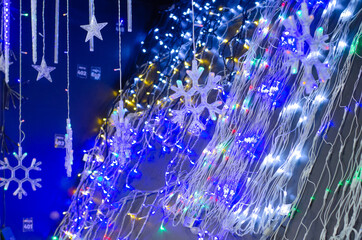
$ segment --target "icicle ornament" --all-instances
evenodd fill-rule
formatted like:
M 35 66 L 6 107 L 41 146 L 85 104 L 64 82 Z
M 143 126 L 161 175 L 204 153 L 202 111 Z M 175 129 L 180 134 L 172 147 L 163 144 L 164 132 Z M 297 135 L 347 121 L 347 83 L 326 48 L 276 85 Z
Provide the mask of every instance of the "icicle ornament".
M 132 6 L 132 0 L 127 0 L 127 20 L 128 32 L 132 32 L 133 25 Z
M 55 31 L 54 48 L 54 63 L 57 64 L 59 60 L 59 8 L 60 0 L 56 0 L 55 5 Z
M 12 153 L 17 161 L 17 166 L 12 167 L 7 158 L 4 158 L 4 162 L 0 160 L 0 170 L 7 170 L 11 171 L 11 178 L 0 178 L 0 187 L 4 186 L 4 190 L 8 189 L 11 182 L 15 182 L 18 186 L 16 190 L 14 191 L 13 195 L 18 197 L 21 200 L 23 196 L 27 196 L 27 192 L 23 189 L 23 183 L 28 182 L 31 184 L 33 191 L 36 191 L 36 187 L 41 188 L 40 182 L 41 178 L 33 179 L 30 176 L 30 171 L 35 170 L 33 171 L 38 171 L 42 170 L 38 167 L 41 165 L 41 162 L 37 162 L 35 158 L 32 161 L 29 167 L 24 167 L 23 160 L 27 157 L 27 153 L 22 154 L 22 149 L 23 148 L 19 147 L 18 153 Z M 16 176 L 16 171 L 22 169 L 25 173 L 25 177 L 19 180 Z
M 361 238 L 359 228 L 361 189 L 361 115 L 361 71 L 355 68 L 359 55 L 347 50 L 351 40 L 362 33 L 362 24 L 355 20 L 360 18 L 360 1 L 352 0 L 337 5 L 336 1 L 308 1 L 303 8 L 302 1 L 292 2 L 268 0 L 260 2 L 226 1 L 223 7 L 218 0 L 206 2 L 194 0 L 192 9 L 181 1 L 165 12 L 169 19 L 153 30 L 142 45 L 143 64 L 121 93 L 128 119 L 135 137 L 124 142 L 119 119 L 123 118 L 118 106 L 113 109 L 97 137 L 93 148 L 85 152 L 85 166 L 78 189 L 57 233 L 62 238 L 73 236 L 86 239 L 141 239 L 147 237 L 158 239 L 151 232 L 182 231 L 185 226 L 200 239 L 256 238 L 276 240 L 296 236 L 307 239 L 347 239 L 353 236 Z M 213 93 L 204 92 L 204 98 L 193 87 L 205 88 L 208 76 L 194 61 L 195 57 L 203 67 L 223 80 Z M 205 98 L 211 105 L 222 99 L 223 107 L 217 105 L 216 121 L 209 121 L 212 117 L 205 107 L 201 115 L 195 112 Z M 309 75 L 306 63 L 314 64 L 312 73 L 315 78 L 307 89 L 303 82 Z M 131 156 L 122 167 L 122 153 L 131 140 Z M 328 62 L 329 79 L 314 69 Z M 298 29 L 283 24 L 290 14 Z M 196 135 L 191 126 L 205 130 Z M 310 15 L 315 15 L 315 20 L 309 25 Z M 314 53 L 314 49 L 321 50 L 321 56 Z M 324 48 L 323 43 L 329 44 L 330 50 Z
M 73 133 L 71 125 L 71 121 L 69 118 L 67 119 L 66 132 L 67 132 L 65 136 L 65 147 L 66 151 L 65 164 L 65 168 L 67 172 L 67 176 L 70 177 L 71 177 L 72 172 L 73 158 Z

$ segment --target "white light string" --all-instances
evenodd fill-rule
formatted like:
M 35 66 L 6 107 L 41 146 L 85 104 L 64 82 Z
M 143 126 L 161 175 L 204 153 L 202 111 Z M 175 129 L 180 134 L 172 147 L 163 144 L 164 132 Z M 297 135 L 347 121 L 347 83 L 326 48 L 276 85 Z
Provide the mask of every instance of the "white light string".
M 338 171 L 342 170 L 339 167 L 333 170 L 329 168 L 329 163 L 333 153 L 336 149 L 340 148 L 338 156 L 338 166 L 342 166 L 342 162 L 347 161 L 342 154 L 347 146 L 347 139 L 353 136 L 353 143 L 356 154 L 351 156 L 348 162 L 348 166 L 338 179 L 349 179 L 353 181 L 351 176 L 355 175 L 356 171 L 360 171 L 361 161 L 361 145 L 357 146 L 362 133 L 360 127 L 358 115 L 360 111 L 359 104 L 362 96 L 358 96 L 362 92 L 356 92 L 361 78 L 361 70 L 354 84 L 353 93 L 346 107 L 341 105 L 342 99 L 342 93 L 347 85 L 350 77 L 349 73 L 352 67 L 353 55 L 351 53 L 345 61 L 343 68 L 338 74 L 339 75 L 335 78 L 341 80 L 335 84 L 339 90 L 334 92 L 330 101 L 327 113 L 323 118 L 323 122 L 329 122 L 333 117 L 341 114 L 336 111 L 340 109 L 345 109 L 337 135 L 333 142 L 329 142 L 325 140 L 326 131 L 323 136 L 323 143 L 330 147 L 326 159 L 329 161 L 325 163 L 317 182 L 313 184 L 314 191 L 312 196 L 316 195 L 317 189 L 321 190 L 323 185 L 328 189 L 332 189 L 333 185 L 337 188 L 343 188 L 342 195 L 338 200 L 338 204 L 334 204 L 334 208 L 331 209 L 333 201 L 336 195 L 326 190 L 323 199 L 323 205 L 319 207 L 317 215 L 322 222 L 324 229 L 320 237 L 322 240 L 327 238 L 325 230 L 329 220 L 332 217 L 338 217 L 335 226 L 332 239 L 338 239 L 349 238 L 354 229 L 350 227 L 356 225 L 356 215 L 348 220 L 348 213 L 351 209 L 348 207 L 348 211 L 342 213 L 345 206 L 352 206 L 356 211 L 360 207 L 360 203 L 355 199 L 360 199 L 362 196 L 359 189 L 350 190 L 350 193 L 347 189 L 348 183 L 337 181 Z M 314 139 L 312 149 L 316 148 L 317 154 L 310 155 L 311 160 L 304 171 L 306 173 L 305 177 L 309 177 L 311 171 L 315 162 L 321 151 L 322 145 L 317 145 L 317 139 Z M 310 233 L 310 229 L 317 218 L 312 221 L 304 222 L 312 205 L 312 200 L 301 221 L 302 223 L 298 228 L 297 232 L 301 231 L 302 225 L 306 230 L 306 234 Z M 354 111 L 355 115 L 351 121 L 352 124 L 346 124 L 347 118 L 349 114 L 348 108 L 355 104 Z M 349 29 L 355 18 L 342 21 Z M 327 171 L 329 180 L 327 186 L 321 181 L 325 181 L 324 174 Z M 298 195 L 302 196 L 307 186 L 300 183 L 304 191 L 299 191 Z M 360 36 L 362 29 L 362 24 L 360 24 L 359 29 L 355 36 Z M 342 232 L 338 233 L 340 223 L 343 223 Z M 347 138 L 342 136 L 341 132 L 348 132 Z M 329 200 L 329 205 L 326 201 L 329 197 L 330 194 L 333 198 Z M 329 217 L 323 220 L 322 216 L 324 211 L 324 216 L 329 215 Z M 333 214 L 338 210 L 339 216 Z M 355 236 L 359 236 L 362 234 L 357 232 Z M 345 221 L 342 221 L 341 217 L 345 217 Z M 356 4 L 353 0 L 350 4 Z M 354 98 L 357 93 L 357 100 Z M 349 125 L 349 130 L 345 127 Z M 337 143 L 341 143 L 340 147 Z M 330 172 L 334 172 L 333 176 Z M 347 201 L 351 201 L 349 205 Z M 289 231 L 286 228 L 285 232 Z
M 19 49 L 19 128 L 18 126 L 19 134 L 19 140 L 18 145 L 19 149 L 22 149 L 23 135 L 23 133 L 25 138 L 25 135 L 22 130 L 22 121 L 23 123 L 22 116 L 22 53 L 22 15 L 23 17 L 22 8 L 22 0 L 20 0 L 19 3 Z
M 45 21 L 45 0 L 43 0 L 42 13 L 42 33 L 40 34 L 42 38 L 42 45 L 43 43 L 42 50 L 42 59 L 40 65 L 37 65 L 33 64 L 32 66 L 36 71 L 37 69 L 38 73 L 36 81 L 38 81 L 43 78 L 45 78 L 50 82 L 52 82 L 52 79 L 50 73 L 56 69 L 57 68 L 48 66 L 45 59 L 46 41 Z
M 27 193 L 23 187 L 24 182 L 28 182 L 31 186 L 34 192 L 38 186 L 39 189 L 41 187 L 40 183 L 41 179 L 39 178 L 35 179 L 31 178 L 30 172 L 34 170 L 36 171 L 40 171 L 41 162 L 37 162 L 35 158 L 31 161 L 30 167 L 24 166 L 23 160 L 27 157 L 27 153 L 23 153 L 22 144 L 25 138 L 25 134 L 22 129 L 22 97 L 22 53 L 23 55 L 22 46 L 22 19 L 23 15 L 22 10 L 22 0 L 20 0 L 19 3 L 19 80 L 18 78 L 19 86 L 19 124 L 18 129 L 19 133 L 18 146 L 18 151 L 13 153 L 14 158 L 15 158 L 18 164 L 13 167 L 7 158 L 4 158 L 4 161 L 0 160 L 0 170 L 6 170 L 11 172 L 9 179 L 5 177 L 0 178 L 0 187 L 4 186 L 4 191 L 8 190 L 10 183 L 13 182 L 17 184 L 17 189 L 13 192 L 13 196 L 17 196 L 21 200 L 23 196 L 27 196 Z M 24 178 L 18 178 L 16 174 L 18 170 L 25 172 Z
M 43 0 L 42 5 L 42 35 L 41 33 L 42 39 L 42 58 L 45 59 L 45 53 L 46 45 L 45 47 L 46 41 L 45 37 L 46 39 L 45 24 L 45 0 Z
M 263 239 L 271 237 L 278 240 L 281 233 L 285 239 L 295 239 L 298 235 L 289 233 L 290 229 L 295 229 L 306 237 L 312 224 L 306 220 L 290 226 L 294 215 L 298 214 L 300 197 L 306 197 L 303 188 L 312 181 L 308 178 L 311 170 L 318 160 L 323 163 L 323 158 L 319 157 L 322 143 L 332 147 L 337 143 L 324 141 L 330 122 L 334 118 L 344 87 L 353 79 L 349 78 L 352 58 L 343 59 L 350 24 L 360 12 L 350 16 L 345 11 L 334 28 L 329 20 L 336 9 L 335 1 L 330 2 L 324 15 L 316 24 L 316 32 L 306 36 L 310 30 L 307 22 L 319 8 L 313 5 L 311 12 L 301 3 L 293 7 L 281 1 L 266 1 L 244 11 L 241 6 L 224 7 L 209 15 L 217 15 L 225 9 L 231 12 L 229 18 L 221 16 L 217 25 L 222 27 L 216 36 L 208 36 L 203 43 L 192 34 L 180 36 L 190 41 L 177 48 L 176 56 L 181 56 L 188 51 L 196 50 L 196 44 L 200 45 L 199 68 L 188 59 L 176 62 L 169 70 L 171 77 L 166 78 L 159 74 L 160 80 L 149 83 L 156 61 L 145 64 L 133 88 L 128 89 L 124 94 L 126 108 L 136 112 L 125 115 L 119 108 L 112 113 L 109 126 L 104 126 L 96 140 L 95 147 L 85 153 L 85 170 L 81 176 L 81 182 L 68 212 L 58 230 L 61 236 L 93 238 L 140 238 L 147 227 L 147 221 L 158 221 L 152 216 L 155 212 L 162 213 L 160 231 L 164 230 L 167 221 L 173 225 L 184 225 L 201 238 L 224 239 L 230 233 L 240 236 L 256 234 Z M 202 91 L 204 87 L 198 80 L 199 71 L 215 71 L 215 75 L 209 74 L 204 86 L 219 75 L 225 80 L 228 66 L 234 71 L 233 81 L 222 86 L 231 89 L 216 122 L 210 107 L 206 122 L 215 121 L 215 129 L 209 131 L 210 139 L 204 140 L 198 132 L 190 128 L 195 125 L 197 103 L 202 102 L 205 96 L 217 98 L 222 88 L 211 94 Z M 325 228 L 333 213 L 337 212 L 339 222 L 333 233 L 335 238 L 359 232 L 349 224 L 355 223 L 360 206 L 357 200 L 361 192 L 353 182 L 354 193 L 343 191 L 336 207 L 324 197 L 320 212 L 316 216 Z M 129 179 L 131 174 L 137 173 L 144 160 L 153 151 L 170 160 L 165 173 L 165 185 L 154 191 L 132 190 Z M 294 71 L 295 62 L 280 44 L 280 36 L 285 36 L 289 16 L 300 24 L 305 24 L 302 38 L 316 44 L 310 47 L 313 51 L 303 51 L 304 58 L 298 61 L 299 68 Z M 360 107 L 354 109 L 353 123 L 346 128 L 342 123 L 337 133 L 347 130 L 348 136 L 340 141 L 342 150 L 347 146 L 347 139 L 354 139 L 354 158 L 342 160 L 349 163 L 341 178 L 349 176 L 360 166 L 361 136 L 358 114 Z M 320 80 L 308 95 L 304 82 L 318 80 L 310 78 L 309 66 L 326 62 L 330 65 L 327 72 L 323 66 L 317 69 Z M 226 48 L 232 49 L 239 41 L 245 48 L 238 59 L 228 59 L 221 63 L 220 56 Z M 191 95 L 192 103 L 187 102 L 188 96 L 175 103 L 178 94 L 184 89 L 201 90 L 200 95 Z M 132 153 L 135 157 L 132 164 L 123 152 L 127 144 L 141 145 L 141 150 Z M 326 162 L 323 168 L 327 175 L 328 186 L 335 182 L 337 172 Z M 120 186 L 122 177 L 126 179 L 127 196 L 119 196 L 111 186 Z M 180 120 L 180 124 L 170 124 L 180 111 L 191 111 L 191 117 Z M 191 67 L 183 89 L 179 81 L 179 71 Z M 147 105 L 135 106 L 143 93 L 149 97 Z M 355 1 L 351 1 L 346 8 L 353 14 L 359 8 Z M 342 202 L 352 203 L 354 215 L 349 219 L 347 209 Z M 241 37 L 231 39 L 229 29 L 237 30 Z M 120 119 L 130 124 L 129 132 L 122 131 L 125 125 L 118 124 Z M 100 195 L 104 196 L 99 206 L 93 203 L 93 198 Z M 279 103 L 275 100 L 281 97 L 283 91 L 287 91 L 285 102 Z M 355 83 L 353 92 L 358 94 L 360 76 Z M 218 41 L 216 48 L 209 49 L 208 42 Z M 192 160 L 192 151 L 200 151 L 200 156 Z M 324 62 L 318 62 L 315 56 L 317 49 Z M 192 0 L 192 6 L 201 11 L 202 7 Z M 248 15 L 244 28 L 239 19 Z M 361 96 L 356 96 L 348 105 L 361 100 Z M 253 28 L 253 36 L 248 35 L 246 28 Z M 319 188 L 320 182 L 313 182 L 315 189 Z M 170 14 L 176 22 L 180 16 Z M 337 76 L 329 77 L 340 68 Z M 324 229 L 320 234 L 323 239 L 326 233 Z M 330 49 L 319 49 L 325 46 L 325 41 Z M 193 226 L 199 218 L 200 226 Z M 98 222 L 106 222 L 104 229 Z M 338 162 L 342 163 L 341 149 Z M 195 23 L 203 22 L 193 17 Z M 159 42 L 162 48 L 167 42 Z M 152 91 L 148 90 L 150 85 L 154 84 Z M 349 113 L 344 113 L 343 119 L 347 118 Z M 325 33 L 329 36 L 322 40 Z
M 118 35 L 119 45 L 118 43 L 119 53 L 118 58 L 119 62 L 120 86 L 120 97 L 122 94 L 122 59 L 122 29 L 121 12 L 121 4 L 120 0 L 118 0 Z
M 67 96 L 67 112 L 66 127 L 65 144 L 66 152 L 65 163 L 65 167 L 67 174 L 68 177 L 71 177 L 72 171 L 73 159 L 74 161 L 73 154 L 73 132 L 71 124 L 70 113 L 70 34 L 69 13 L 70 15 L 69 8 L 69 0 L 67 0 L 67 53 L 67 90 L 66 88 Z
M 11 4 L 9 0 L 4 0 L 3 3 L 3 19 L 4 29 L 3 27 L 4 33 L 3 35 L 4 39 L 4 55 L 5 55 L 4 60 L 4 64 L 5 82 L 8 83 L 9 83 L 9 76 L 10 56 L 10 30 L 11 32 L 10 25 L 10 6 Z

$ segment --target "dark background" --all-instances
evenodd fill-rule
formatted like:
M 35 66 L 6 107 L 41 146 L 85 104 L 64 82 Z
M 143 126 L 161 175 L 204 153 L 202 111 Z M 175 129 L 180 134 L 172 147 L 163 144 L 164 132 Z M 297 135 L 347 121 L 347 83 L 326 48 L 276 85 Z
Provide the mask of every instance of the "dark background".
M 20 200 L 12 195 L 18 185 L 11 183 L 8 191 L 0 190 L 0 217 L 1 227 L 7 226 L 12 228 L 16 239 L 46 239 L 51 237 L 62 218 L 62 213 L 68 209 L 73 191 L 78 183 L 77 174 L 82 171 L 83 165 L 82 161 L 83 149 L 88 149 L 92 147 L 96 135 L 119 90 L 119 72 L 113 70 L 118 68 L 118 34 L 116 30 L 117 16 L 117 0 L 95 0 L 95 13 L 98 23 L 108 22 L 108 25 L 101 31 L 104 41 L 95 38 L 95 52 L 89 52 L 89 43 L 84 42 L 87 32 L 79 27 L 88 23 L 88 0 L 82 0 L 70 1 L 70 45 L 71 115 L 73 131 L 74 161 L 72 178 L 67 178 L 64 166 L 65 149 L 54 149 L 54 134 L 65 134 L 67 112 L 66 97 L 66 53 L 66 19 L 63 15 L 66 11 L 66 2 L 61 0 L 60 13 L 60 35 L 59 64 L 54 64 L 54 1 L 46 1 L 45 10 L 46 42 L 46 54 L 45 58 L 48 65 L 57 67 L 51 74 L 53 82 L 43 79 L 36 81 L 37 71 L 31 67 L 32 63 L 30 1 L 23 1 L 23 13 L 29 13 L 29 17 L 23 17 L 23 51 L 28 53 L 23 55 L 23 93 L 24 97 L 23 108 L 23 129 L 26 135 L 23 145 L 24 152 L 28 152 L 28 157 L 23 161 L 27 167 L 33 157 L 42 162 L 42 172 L 32 172 L 32 178 L 42 178 L 42 187 L 33 193 L 30 184 L 25 183 L 24 187 L 29 195 Z M 133 33 L 128 33 L 125 24 L 125 30 L 122 34 L 122 60 L 123 82 L 125 82 L 136 69 L 136 62 L 137 56 L 140 52 L 141 41 L 146 37 L 147 33 L 159 19 L 159 11 L 171 6 L 173 0 L 133 0 Z M 11 49 L 16 57 L 10 67 L 10 80 L 9 85 L 18 92 L 17 80 L 19 75 L 19 64 L 17 60 L 19 55 L 19 0 L 13 0 L 11 4 Z M 1 117 L 5 122 L 5 132 L 8 137 L 6 142 L 10 155 L 5 152 L 0 157 L 7 156 L 13 164 L 17 164 L 11 153 L 17 151 L 18 133 L 18 102 L 15 98 L 15 108 L 10 100 L 9 109 L 2 112 Z M 22 232 L 22 224 L 23 218 L 33 218 L 34 224 L 34 233 Z M 102 73 L 100 81 L 90 80 L 90 70 L 92 66 L 101 67 Z M 77 78 L 77 64 L 87 66 L 88 79 Z M 38 0 L 38 32 L 42 33 L 42 23 L 41 19 L 42 1 Z M 38 65 L 42 57 L 42 38 L 38 36 Z M 122 0 L 122 17 L 126 25 L 126 0 Z M 7 95 L 2 91 L 1 99 Z M 5 75 L 1 74 L 2 82 Z

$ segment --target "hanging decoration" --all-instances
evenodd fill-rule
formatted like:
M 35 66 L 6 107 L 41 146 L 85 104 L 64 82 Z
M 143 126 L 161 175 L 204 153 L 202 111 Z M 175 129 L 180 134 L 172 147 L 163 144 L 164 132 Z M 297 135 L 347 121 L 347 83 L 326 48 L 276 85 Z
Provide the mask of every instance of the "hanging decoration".
M 19 197 L 17 198 L 22 199 L 23 196 L 27 196 L 27 193 L 23 187 L 23 183 L 29 182 L 31 185 L 34 192 L 38 186 L 39 189 L 41 187 L 40 183 L 41 179 L 39 178 L 34 179 L 30 177 L 30 171 L 40 171 L 41 162 L 37 162 L 35 158 L 32 161 L 29 167 L 27 167 L 23 164 L 23 160 L 27 157 L 27 153 L 23 153 L 22 144 L 24 140 L 23 136 L 22 125 L 23 120 L 22 117 L 22 61 L 22 15 L 22 1 L 20 1 L 19 13 L 19 133 L 18 152 L 12 153 L 17 161 L 17 166 L 12 166 L 7 158 L 4 158 L 4 162 L 0 160 L 0 170 L 10 170 L 10 178 L 0 178 L 0 187 L 4 186 L 4 191 L 8 190 L 10 183 L 13 182 L 17 184 L 17 188 L 12 195 Z M 16 172 L 20 170 L 25 173 L 24 177 L 20 179 L 17 177 Z
M 117 154 L 118 163 L 122 166 L 126 165 L 127 161 L 131 156 L 131 150 L 132 144 L 136 139 L 135 133 L 129 120 L 126 116 L 126 109 L 124 109 L 124 104 L 122 100 L 120 100 L 118 108 L 112 113 L 110 121 L 111 125 L 115 128 L 115 132 L 114 137 L 112 141 L 112 147 L 113 151 Z
M 195 56 L 192 62 L 192 70 L 187 70 L 186 73 L 191 79 L 191 86 L 186 90 L 181 80 L 176 80 L 177 87 L 171 85 L 171 89 L 176 93 L 170 95 L 170 99 L 173 100 L 183 97 L 183 101 L 185 105 L 181 110 L 170 110 L 173 116 L 172 121 L 179 124 L 181 126 L 189 126 L 190 132 L 199 133 L 207 128 L 205 126 L 200 120 L 201 115 L 206 108 L 212 120 L 217 120 L 217 114 L 221 114 L 221 110 L 218 107 L 222 105 L 222 101 L 215 101 L 212 103 L 208 103 L 209 93 L 213 90 L 218 89 L 222 90 L 221 86 L 216 85 L 221 80 L 221 76 L 215 76 L 215 73 L 210 72 L 207 80 L 203 87 L 199 85 L 199 80 L 204 71 L 203 67 L 198 68 Z M 191 0 L 192 12 L 192 39 L 193 53 L 195 53 L 196 49 L 195 37 L 194 4 L 193 0 Z M 188 115 L 191 120 L 189 125 L 186 121 Z M 199 104 L 195 102 L 199 100 Z M 200 100 L 196 99 L 200 98 Z
M 296 12 L 297 18 L 300 21 L 298 25 L 293 15 L 283 20 L 283 24 L 286 28 L 281 38 L 282 40 L 282 45 L 295 46 L 294 48 L 292 47 L 286 48 L 285 52 L 287 56 L 288 60 L 287 64 L 291 66 L 291 70 L 292 74 L 296 74 L 299 67 L 299 62 L 301 62 L 304 69 L 304 73 L 301 81 L 301 85 L 305 86 L 307 95 L 309 94 L 318 86 L 312 73 L 313 66 L 315 67 L 318 74 L 318 80 L 322 83 L 330 79 L 330 76 L 328 67 L 328 63 L 321 62 L 321 50 L 329 50 L 329 45 L 325 42 L 328 38 L 328 36 L 323 34 L 323 27 L 317 28 L 314 34 L 314 38 L 310 35 L 310 26 L 315 16 L 309 14 L 307 5 L 304 1 L 301 5 L 301 9 Z M 302 26 L 302 33 L 297 29 L 300 24 Z M 306 46 L 310 47 L 306 55 Z
M 71 177 L 73 161 L 73 148 L 72 144 L 73 138 L 73 132 L 71 126 L 71 121 L 68 117 L 67 119 L 67 123 L 65 139 L 66 156 L 65 159 L 65 168 L 67 172 L 67 176 L 70 177 Z
M 32 41 L 32 58 L 33 64 L 36 64 L 37 62 L 37 0 L 31 0 L 31 23 Z
M 5 82 L 8 83 L 9 83 L 9 76 L 10 56 L 10 0 L 4 0 L 3 3 L 3 27 L 4 35 L 3 33 L 4 43 L 4 64 Z
M 87 25 L 81 25 L 80 27 L 87 31 L 87 35 L 85 41 L 86 42 L 90 41 L 90 50 L 91 52 L 94 51 L 94 37 L 96 37 L 101 40 L 103 40 L 102 36 L 100 31 L 109 23 L 98 23 L 95 16 L 95 7 L 94 2 L 93 0 L 89 0 L 89 14 L 90 12 L 89 21 L 90 23 Z
M 50 82 L 52 82 L 52 79 L 50 73 L 56 69 L 55 67 L 47 66 L 46 61 L 45 63 L 45 58 L 43 57 L 40 65 L 32 65 L 33 68 L 38 71 L 37 79 L 36 80 L 38 81 L 43 78 L 45 78 Z
M 55 31 L 54 48 L 54 63 L 57 64 L 59 60 L 58 61 L 59 55 L 59 8 L 60 0 L 56 0 L 55 3 Z
M 197 61 L 193 59 L 192 64 L 192 70 L 187 70 L 187 74 L 191 79 L 191 86 L 186 90 L 181 80 L 176 80 L 177 87 L 171 85 L 171 89 L 176 92 L 169 96 L 171 100 L 175 100 L 183 96 L 184 107 L 179 110 L 172 110 L 171 112 L 173 116 L 172 121 L 179 124 L 181 126 L 188 126 L 193 131 L 198 132 L 201 130 L 205 130 L 206 128 L 200 120 L 201 115 L 205 109 L 207 110 L 211 119 L 215 121 L 217 119 L 217 115 L 221 113 L 221 111 L 218 107 L 222 105 L 222 101 L 215 101 L 211 103 L 208 102 L 209 94 L 212 90 L 218 89 L 222 88 L 216 84 L 221 81 L 221 77 L 216 75 L 216 78 L 214 73 L 210 72 L 205 86 L 200 86 L 199 81 L 200 77 L 204 71 L 204 67 L 197 68 Z M 190 114 L 191 123 L 187 125 L 186 117 Z M 195 103 L 198 96 L 201 102 Z
M 70 31 L 69 26 L 70 28 L 69 21 L 69 0 L 67 0 L 67 90 L 66 88 L 67 96 L 67 118 L 66 123 L 67 123 L 66 127 L 65 144 L 66 151 L 65 164 L 65 168 L 67 172 L 67 177 L 71 177 L 73 161 L 73 131 L 71 126 L 70 111 Z
M 91 20 L 90 24 L 86 25 L 83 25 L 80 27 L 87 31 L 87 35 L 85 41 L 85 42 L 89 41 L 95 37 L 100 38 L 98 39 L 103 40 L 102 36 L 100 31 L 109 23 L 97 23 L 97 21 L 94 15 L 93 15 L 91 19 Z
M 132 32 L 133 19 L 131 18 L 133 18 L 132 15 L 132 0 L 127 0 L 127 20 L 128 32 Z
M 41 178 L 33 179 L 30 176 L 30 171 L 35 170 L 33 171 L 38 171 L 42 170 L 38 167 L 41 165 L 41 162 L 37 162 L 35 158 L 32 161 L 29 167 L 23 166 L 23 161 L 27 155 L 27 153 L 23 153 L 21 147 L 18 148 L 18 153 L 12 153 L 17 161 L 17 165 L 13 167 L 10 164 L 8 159 L 4 157 L 4 161 L 0 161 L 0 170 L 10 170 L 11 174 L 11 178 L 0 178 L 0 187 L 4 186 L 4 190 L 8 190 L 9 186 L 11 182 L 15 182 L 18 186 L 16 190 L 14 191 L 13 195 L 18 197 L 21 200 L 23 196 L 27 196 L 27 192 L 23 189 L 23 183 L 29 182 L 31 185 L 34 192 L 38 186 L 39 189 L 41 186 L 40 184 Z M 16 171 L 21 170 L 25 172 L 25 177 L 19 180 L 16 176 Z
M 144 238 L 157 239 L 168 230 L 169 225 L 188 228 L 199 239 L 227 239 L 231 237 L 266 239 L 286 239 L 296 235 L 308 239 L 338 239 L 361 238 L 359 223 L 362 192 L 360 187 L 362 159 L 361 128 L 361 71 L 353 67 L 359 57 L 355 52 L 356 39 L 362 32 L 360 1 L 297 1 L 267 0 L 259 2 L 231 1 L 223 2 L 215 0 L 201 1 L 186 0 L 177 2 L 161 16 L 164 21 L 151 31 L 142 45 L 139 70 L 128 83 L 102 127 L 93 147 L 84 154 L 85 167 L 80 177 L 80 183 L 67 212 L 55 235 L 63 239 L 140 239 Z M 316 224 L 323 226 L 319 229 L 313 228 Z M 153 170 L 157 164 L 157 174 Z
M 50 73 L 56 69 L 55 67 L 48 66 L 45 60 L 45 51 L 46 47 L 45 42 L 46 44 L 45 37 L 46 39 L 45 26 L 45 0 L 43 0 L 42 17 L 42 21 L 43 27 L 42 25 L 43 30 L 42 37 L 43 41 L 43 45 L 42 60 L 40 65 L 32 65 L 33 68 L 38 71 L 37 79 L 36 80 L 38 81 L 43 78 L 45 78 L 50 82 L 52 82 L 52 79 Z

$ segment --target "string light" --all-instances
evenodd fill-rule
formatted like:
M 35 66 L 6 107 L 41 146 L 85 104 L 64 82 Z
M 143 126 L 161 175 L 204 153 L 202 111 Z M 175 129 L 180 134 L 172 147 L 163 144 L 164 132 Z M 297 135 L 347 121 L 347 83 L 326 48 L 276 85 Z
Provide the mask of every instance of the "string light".
M 338 94 L 347 79 L 340 76 L 327 84 L 322 84 L 332 78 L 332 69 L 337 69 L 342 55 L 341 51 L 329 50 L 329 46 L 338 46 L 341 39 L 349 39 L 346 35 L 347 23 L 343 21 L 343 26 L 327 30 L 331 34 L 325 35 L 323 27 L 329 26 L 329 19 L 318 15 L 313 16 L 308 3 L 303 2 L 294 6 L 281 1 L 277 4 L 259 3 L 221 6 L 208 1 L 202 7 L 196 0 L 194 6 L 195 20 L 191 17 L 193 11 L 180 3 L 166 13 L 167 22 L 150 32 L 140 58 L 143 64 L 139 72 L 121 96 L 128 109 L 125 119 L 132 123 L 136 133 L 131 145 L 132 162 L 115 150 L 115 133 L 122 129 L 114 125 L 102 130 L 91 155 L 87 158 L 85 170 L 92 169 L 91 180 L 84 178 L 82 184 L 91 187 L 87 198 L 76 196 L 60 229 L 69 230 L 86 238 L 91 235 L 82 232 L 85 226 L 96 229 L 96 222 L 113 222 L 115 214 L 124 221 L 137 220 L 139 216 L 147 216 L 162 212 L 162 222 L 159 231 L 165 231 L 164 223 L 169 219 L 192 229 L 196 225 L 203 229 L 202 234 L 198 233 L 199 238 L 219 239 L 219 233 L 230 231 L 241 237 L 250 233 L 271 235 L 280 230 L 280 223 L 293 218 L 300 210 L 298 205 L 302 195 L 295 196 L 296 188 L 294 182 L 299 182 L 298 187 L 306 183 L 321 143 L 320 137 L 325 136 Z M 132 181 L 140 172 L 140 166 L 147 160 L 170 159 L 164 173 L 166 184 L 152 193 L 135 189 Z M 110 196 L 120 196 L 105 177 L 117 179 L 124 184 L 123 194 L 120 200 L 107 202 Z M 87 205 L 88 212 L 103 209 L 97 218 L 83 217 L 72 209 L 78 206 L 82 209 Z M 218 98 L 222 99 L 216 116 L 209 116 L 206 106 Z M 219 74 L 221 87 L 196 94 Z M 148 221 L 133 221 L 137 227 L 131 232 L 139 237 Z M 102 199 L 99 207 L 86 201 L 92 196 Z M 125 230 L 124 225 L 106 229 L 121 232 Z M 328 5 L 328 11 L 333 11 L 335 7 L 331 1 Z M 99 154 L 103 161 L 96 164 L 94 160 Z M 352 2 L 349 8 L 353 13 L 357 6 Z M 324 200 L 313 193 L 314 201 Z M 279 19 L 281 24 L 275 25 L 271 19 Z M 216 74 L 210 76 L 209 68 L 215 70 Z M 192 22 L 195 33 L 190 32 Z M 246 24 L 234 25 L 238 21 Z M 312 29 L 316 29 L 315 33 L 309 34 Z M 194 119 L 199 116 L 200 124 Z M 320 61 L 326 56 L 327 62 Z M 284 18 L 286 12 L 292 13 Z M 354 180 L 347 179 L 352 185 Z M 216 222 L 210 227 L 209 222 Z

